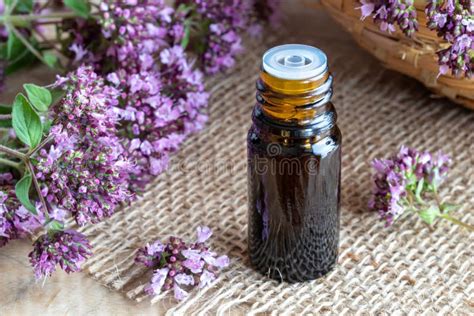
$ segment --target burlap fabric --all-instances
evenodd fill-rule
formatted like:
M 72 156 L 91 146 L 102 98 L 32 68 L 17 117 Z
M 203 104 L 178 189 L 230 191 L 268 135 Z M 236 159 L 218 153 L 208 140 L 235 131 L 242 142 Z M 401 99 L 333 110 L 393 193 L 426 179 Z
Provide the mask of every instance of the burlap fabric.
M 169 292 L 152 299 L 159 311 L 180 314 L 198 313 L 203 314 L 299 314 L 303 313 L 354 314 L 474 314 L 473 235 L 449 223 L 438 223 L 431 229 L 416 218 L 410 217 L 388 229 L 376 214 L 366 209 L 371 190 L 371 177 L 369 161 L 375 157 L 387 156 L 404 144 L 427 150 L 442 150 L 454 156 L 454 165 L 449 178 L 441 193 L 447 199 L 463 206 L 455 215 L 474 224 L 474 113 L 443 100 L 433 100 L 420 84 L 383 68 L 354 45 L 347 37 L 321 16 L 300 15 L 296 24 L 302 26 L 313 25 L 312 36 L 296 35 L 275 42 L 301 42 L 319 46 L 327 52 L 336 82 L 334 100 L 339 116 L 338 122 L 343 134 L 342 207 L 340 253 L 337 268 L 323 278 L 312 282 L 292 285 L 271 281 L 251 269 L 246 251 L 247 207 L 246 162 L 246 136 L 255 94 L 254 84 L 259 67 L 261 53 L 271 45 L 267 40 L 252 44 L 230 73 L 210 79 L 207 83 L 212 95 L 209 111 L 210 121 L 203 132 L 190 138 L 174 157 L 170 169 L 156 179 L 141 199 L 101 224 L 83 228 L 84 232 L 91 237 L 95 252 L 85 268 L 95 279 L 135 300 L 147 299 L 142 289 L 151 276 L 151 271 L 134 263 L 135 250 L 149 241 L 167 238 L 171 234 L 193 238 L 197 225 L 209 225 L 213 230 L 212 247 L 231 258 L 231 266 L 222 273 L 212 288 L 192 291 L 186 300 L 176 303 Z M 324 24 L 328 32 L 315 32 Z

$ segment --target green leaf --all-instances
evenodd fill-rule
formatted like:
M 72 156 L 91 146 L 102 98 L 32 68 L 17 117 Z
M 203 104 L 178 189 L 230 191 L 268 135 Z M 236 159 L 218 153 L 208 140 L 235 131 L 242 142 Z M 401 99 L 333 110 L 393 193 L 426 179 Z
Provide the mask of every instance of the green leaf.
M 416 195 L 419 196 L 420 196 L 421 193 L 423 189 L 424 184 L 424 180 L 423 178 L 419 181 L 418 182 L 416 190 Z
M 31 53 L 32 52 L 23 45 L 21 50 L 9 60 L 5 69 L 5 75 L 9 75 L 22 68 L 29 66 L 38 60 L 36 56 Z M 30 40 L 30 44 L 35 48 L 38 49 L 38 44 L 36 40 L 35 40 L 33 36 Z M 5 56 L 7 56 L 7 49 L 5 49 Z
M 5 69 L 5 75 L 9 75 L 21 69 L 31 65 L 32 64 L 37 60 L 36 56 L 33 55 L 29 50 L 25 49 L 24 51 L 13 60 L 8 62 L 8 63 Z
M 12 115 L 12 125 L 17 136 L 20 140 L 31 148 L 35 148 L 40 142 L 42 137 L 42 126 L 41 121 L 37 113 L 33 109 L 26 98 L 23 94 L 18 94 L 15 99 L 13 106 Z
M 11 106 L 7 105 L 0 104 L 0 114 L 2 115 L 6 115 L 11 114 L 12 108 Z M 12 120 L 10 119 L 1 119 L 0 122 L 0 127 L 5 128 L 11 128 L 12 126 Z
M 16 5 L 16 10 L 23 13 L 29 13 L 33 11 L 33 0 L 19 0 L 17 6 Z
M 419 214 L 420 218 L 428 224 L 430 224 L 431 225 L 434 221 L 440 214 L 440 212 L 437 206 L 433 205 L 431 205 L 428 209 L 420 211 Z
M 37 212 L 35 207 L 31 202 L 29 196 L 29 191 L 31 186 L 32 180 L 32 179 L 31 175 L 27 174 L 19 181 L 17 183 L 15 187 L 15 192 L 18 199 L 26 209 L 27 208 L 32 214 L 37 215 Z
M 446 203 L 442 203 L 440 206 L 442 213 L 446 214 L 459 208 L 461 206 L 454 204 Z
M 58 58 L 56 55 L 49 53 L 45 53 L 44 55 L 43 53 L 43 58 L 46 63 L 49 67 L 54 68 L 57 66 L 58 62 Z
M 0 43 L 0 59 L 6 60 L 7 58 L 7 43 L 3 42 L 4 43 Z
M 28 13 L 32 12 L 33 8 L 33 0 L 17 0 L 16 2 L 12 0 L 5 0 L 5 4 L 7 7 L 11 7 L 12 4 L 15 3 L 15 6 L 14 11 L 24 13 Z
M 46 112 L 51 104 L 52 102 L 52 96 L 49 90 L 45 88 L 38 86 L 34 84 L 24 84 L 23 86 L 27 94 L 29 100 L 31 104 L 37 111 L 42 112 Z
M 43 134 L 49 134 L 50 128 L 51 130 L 52 123 L 53 121 L 49 119 L 48 119 L 43 122 Z
M 11 128 L 12 126 L 11 120 L 7 120 L 4 119 L 0 120 L 0 127 L 3 128 Z
M 55 220 L 52 220 L 49 224 L 49 228 L 54 231 L 60 231 L 64 229 L 64 225 L 61 223 Z
M 65 91 L 61 89 L 53 89 L 49 92 L 51 92 L 52 98 L 52 105 L 54 106 L 58 101 L 64 97 L 65 93 Z
M 4 104 L 0 104 L 0 114 L 11 114 L 12 110 L 12 106 Z
M 10 32 L 8 37 L 7 44 L 7 60 L 12 60 L 25 51 L 23 50 L 27 50 L 27 49 L 18 37 L 12 32 Z
M 88 4 L 85 0 L 64 0 L 64 4 L 71 9 L 80 16 L 84 18 L 89 18 L 90 8 Z
M 0 119 L 0 127 L 5 128 L 11 128 L 12 126 L 12 120 L 10 119 Z M 1 113 L 3 110 L 2 111 L 2 106 L 0 106 L 0 110 L 0 114 L 10 114 L 8 113 Z
M 191 5 L 182 3 L 183 4 L 180 4 L 176 10 L 176 11 L 184 16 L 186 16 L 189 12 L 195 8 L 195 5 Z
M 191 30 L 189 23 L 185 23 L 184 35 L 181 42 L 181 45 L 183 49 L 187 49 L 186 48 L 188 45 L 190 40 L 190 36 Z

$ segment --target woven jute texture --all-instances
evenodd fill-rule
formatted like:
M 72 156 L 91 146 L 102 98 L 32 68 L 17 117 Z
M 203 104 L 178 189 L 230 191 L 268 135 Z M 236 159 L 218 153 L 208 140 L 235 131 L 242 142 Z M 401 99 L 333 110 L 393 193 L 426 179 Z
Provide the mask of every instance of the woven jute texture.
M 335 79 L 333 100 L 339 115 L 338 122 L 343 134 L 342 200 L 340 254 L 336 268 L 322 279 L 302 284 L 291 284 L 273 282 L 251 269 L 247 254 L 247 231 L 246 136 L 255 95 L 255 81 L 262 51 L 275 43 L 264 40 L 251 44 L 234 69 L 227 74 L 210 79 L 207 83 L 212 96 L 209 112 L 210 120 L 204 131 L 190 138 L 174 157 L 168 172 L 159 176 L 140 199 L 103 223 L 83 228 L 84 232 L 91 237 L 95 254 L 84 267 L 95 279 L 135 300 L 148 299 L 142 290 L 152 274 L 150 270 L 134 263 L 135 250 L 148 242 L 174 235 L 193 239 L 197 225 L 208 225 L 214 230 L 210 245 L 219 252 L 229 254 L 231 266 L 223 271 L 212 288 L 192 291 L 189 297 L 180 303 L 175 302 L 171 293 L 165 293 L 153 299 L 158 311 L 181 315 L 198 314 L 357 314 L 451 314 L 466 315 L 474 313 L 474 284 L 473 265 L 474 235 L 448 223 L 438 223 L 431 229 L 413 216 L 386 229 L 376 213 L 368 211 L 367 204 L 371 190 L 371 175 L 369 161 L 375 157 L 387 156 L 404 144 L 424 150 L 442 150 L 454 156 L 453 168 L 441 195 L 463 207 L 454 214 L 470 224 L 474 223 L 474 113 L 444 100 L 433 100 L 420 84 L 397 73 L 386 70 L 356 47 L 343 33 L 328 31 L 313 36 L 295 35 L 274 42 L 301 42 L 321 47 L 329 55 L 330 67 Z M 298 24 L 321 23 L 314 20 L 320 18 L 326 23 L 326 18 L 301 16 Z

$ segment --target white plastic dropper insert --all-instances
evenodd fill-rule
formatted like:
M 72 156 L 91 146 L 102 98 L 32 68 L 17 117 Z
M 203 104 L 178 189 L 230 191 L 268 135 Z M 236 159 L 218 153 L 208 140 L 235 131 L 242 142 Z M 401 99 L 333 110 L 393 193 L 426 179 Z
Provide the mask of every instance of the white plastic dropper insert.
M 263 69 L 269 74 L 280 79 L 293 80 L 303 80 L 315 77 L 326 72 L 327 68 L 327 57 L 324 52 L 317 48 L 308 45 L 296 44 L 287 44 L 285 45 L 277 46 L 270 49 L 264 54 L 262 59 Z

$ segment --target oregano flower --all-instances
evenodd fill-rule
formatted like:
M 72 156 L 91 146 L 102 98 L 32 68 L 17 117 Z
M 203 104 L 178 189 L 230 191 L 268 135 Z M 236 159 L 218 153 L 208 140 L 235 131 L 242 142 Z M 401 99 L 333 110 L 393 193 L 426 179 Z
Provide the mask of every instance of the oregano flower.
M 362 6 L 358 7 L 361 11 L 361 18 L 364 19 L 367 17 L 372 16 L 374 21 L 379 24 L 382 31 L 395 32 L 395 25 L 397 25 L 404 34 L 411 37 L 418 29 L 418 24 L 416 10 L 413 0 L 361 0 Z
M 9 242 L 8 241 L 25 237 L 34 232 L 42 226 L 43 217 L 39 213 L 36 217 L 24 207 L 17 198 L 15 192 L 15 180 L 12 174 L 8 172 L 4 173 L 0 173 L 0 248 Z
M 55 124 L 50 131 L 51 142 L 50 147 L 41 149 L 36 167 L 37 171 L 36 175 L 41 184 L 41 191 L 47 202 L 51 205 L 71 212 L 78 224 L 82 225 L 88 222 L 97 222 L 113 214 L 116 208 L 123 202 L 131 201 L 132 195 L 128 188 L 128 178 L 133 166 L 126 155 L 120 141 L 116 126 L 118 119 L 115 109 L 118 93 L 115 89 L 104 84 L 104 80 L 94 73 L 91 67 L 81 67 L 66 77 L 58 79 L 57 85 L 65 90 L 65 95 L 61 100 L 52 110 L 51 116 Z
M 473 77 L 474 43 L 474 6 L 472 0 L 428 0 L 425 9 L 428 28 L 436 31 L 439 37 L 448 42 L 448 46 L 441 42 L 441 49 L 437 51 L 440 74 L 446 74 L 451 71 L 453 75 L 458 77 L 463 75 L 468 78 Z M 418 24 L 416 10 L 413 0 L 360 0 L 361 6 L 357 7 L 361 12 L 361 20 L 369 17 L 373 17 L 374 21 L 380 24 L 380 29 L 383 31 L 394 32 L 396 24 L 406 36 L 412 36 L 418 29 Z
M 202 129 L 207 119 L 205 112 L 208 100 L 201 69 L 208 73 L 224 70 L 233 65 L 235 56 L 240 50 L 240 32 L 246 31 L 251 16 L 265 16 L 276 20 L 278 0 L 264 0 L 262 7 L 254 0 L 240 0 L 232 2 L 178 1 L 171 5 L 163 0 L 144 0 L 132 1 L 108 0 L 92 5 L 87 0 L 79 5 L 74 1 L 65 2 L 59 11 L 56 2 L 29 5 L 19 1 L 0 3 L 0 43 L 5 45 L 0 57 L 5 57 L 7 40 L 14 51 L 0 61 L 0 89 L 4 72 L 11 73 L 17 68 L 39 60 L 51 67 L 71 71 L 52 85 L 44 87 L 31 84 L 23 85 L 27 95 L 19 94 L 11 111 L 2 105 L 2 123 L 13 128 L 5 130 L 5 142 L 0 145 L 2 167 L 9 172 L 0 175 L 0 247 L 11 239 L 20 238 L 43 229 L 45 233 L 36 240 L 30 258 L 38 277 L 50 275 L 58 265 L 67 272 L 77 271 L 82 263 L 90 254 L 90 245 L 83 234 L 65 229 L 64 224 L 69 214 L 80 225 L 98 222 L 113 214 L 118 207 L 134 198 L 135 194 L 166 168 L 170 153 L 176 151 L 188 135 Z M 173 286 L 177 299 L 186 296 L 185 286 L 209 285 L 216 276 L 217 267 L 227 265 L 227 256 L 218 257 L 203 246 L 212 231 L 203 228 L 195 245 L 185 245 L 190 252 L 183 251 L 183 267 L 194 273 L 201 274 L 199 283 L 187 273 L 177 273 L 166 266 L 155 276 L 154 289 L 159 291 L 163 273 L 175 276 Z M 43 38 L 44 24 L 55 27 L 58 40 Z M 205 53 L 189 42 L 197 42 L 208 48 Z M 253 8 L 262 8 L 266 13 L 254 15 Z M 65 58 L 58 59 L 52 50 L 58 50 Z M 154 255 L 161 250 L 157 246 L 148 250 Z M 202 55 L 206 57 L 199 62 L 190 57 Z M 193 250 L 200 250 L 198 260 Z M 28 15 L 28 23 L 24 24 L 24 15 Z
M 57 231 L 53 230 L 42 235 L 34 242 L 32 251 L 29 255 L 30 261 L 34 269 L 36 278 L 39 279 L 43 277 L 49 276 L 55 271 L 58 264 L 61 269 L 68 273 L 79 271 L 82 263 L 92 255 L 91 246 L 89 242 L 84 235 L 73 230 Z
M 451 70 L 452 75 L 459 76 L 464 75 L 469 78 L 473 76 L 474 72 L 473 66 L 474 60 L 474 3 L 470 0 L 429 0 L 425 10 L 428 19 L 427 24 L 430 29 L 437 31 L 438 35 L 444 39 L 450 44 L 449 47 L 443 49 L 438 52 L 440 67 L 440 74 L 446 74 Z
M 151 296 L 157 295 L 164 291 L 172 289 L 177 300 L 182 300 L 190 294 L 186 290 L 195 287 L 203 288 L 210 285 L 217 277 L 218 270 L 228 266 L 229 264 L 229 258 L 225 255 L 219 256 L 204 244 L 212 236 L 212 231 L 207 227 L 197 227 L 197 237 L 195 243 L 187 243 L 180 238 L 176 237 L 170 237 L 167 243 L 156 241 L 138 250 L 136 257 L 136 262 L 154 269 L 153 275 L 145 290 Z
M 369 208 L 378 212 L 381 218 L 385 220 L 387 227 L 407 214 L 413 213 L 417 215 L 428 224 L 432 224 L 438 218 L 443 218 L 473 231 L 473 226 L 463 223 L 447 214 L 457 207 L 453 205 L 442 202 L 438 194 L 438 188 L 446 178 L 451 160 L 448 156 L 440 152 L 434 155 L 428 152 L 421 152 L 415 149 L 402 146 L 397 154 L 387 159 L 376 159 L 372 160 L 374 186 L 372 196 L 369 202 Z

